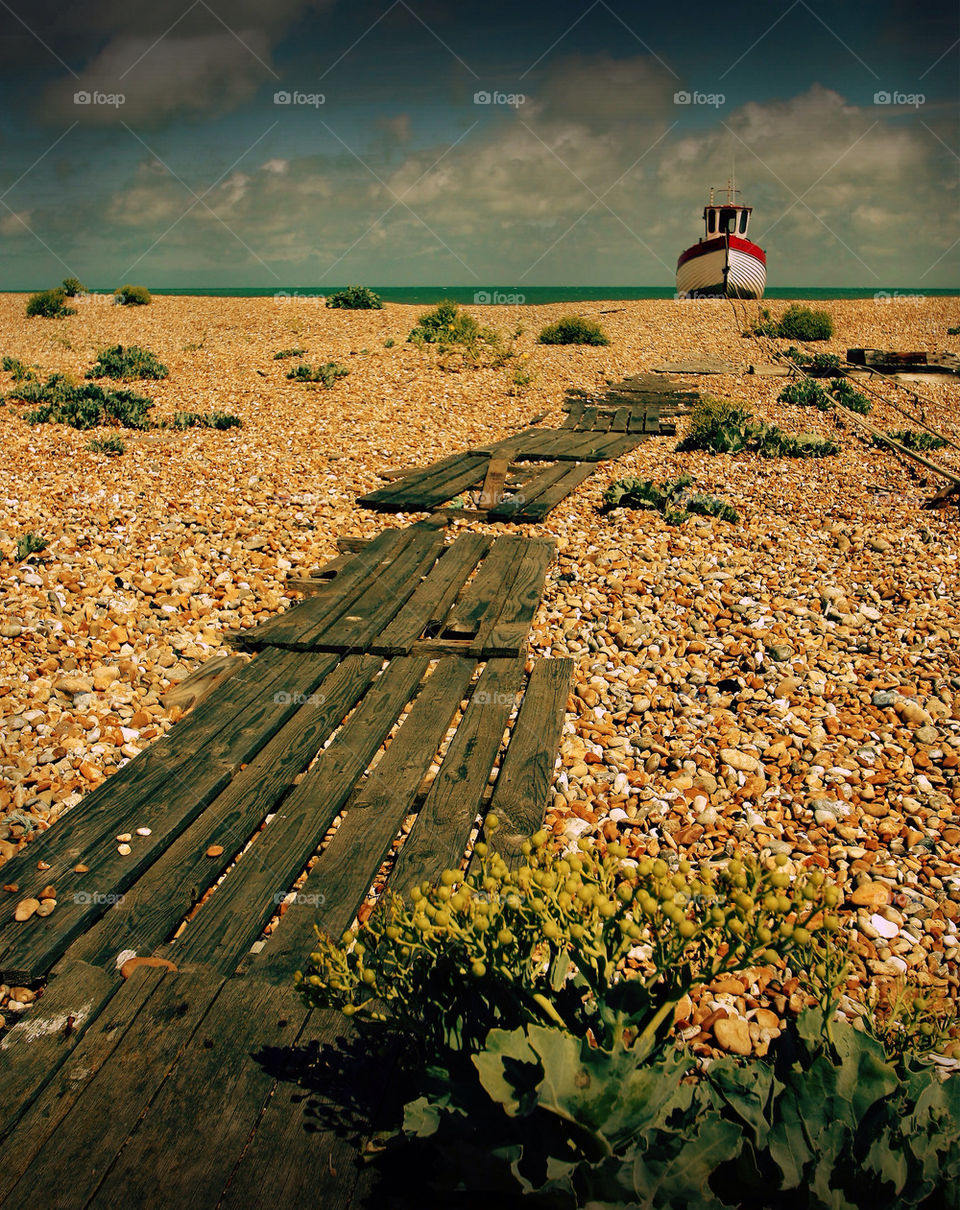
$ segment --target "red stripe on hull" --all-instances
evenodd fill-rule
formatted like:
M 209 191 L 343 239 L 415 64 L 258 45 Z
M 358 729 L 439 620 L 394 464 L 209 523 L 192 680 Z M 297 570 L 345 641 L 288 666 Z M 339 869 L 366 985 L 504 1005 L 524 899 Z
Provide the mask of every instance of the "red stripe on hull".
M 701 241 L 682 252 L 677 263 L 677 268 L 693 258 L 725 247 L 725 237 L 721 236 L 713 239 Z M 766 266 L 765 251 L 757 245 L 740 237 L 731 235 L 729 239 L 729 246 L 754 257 Z

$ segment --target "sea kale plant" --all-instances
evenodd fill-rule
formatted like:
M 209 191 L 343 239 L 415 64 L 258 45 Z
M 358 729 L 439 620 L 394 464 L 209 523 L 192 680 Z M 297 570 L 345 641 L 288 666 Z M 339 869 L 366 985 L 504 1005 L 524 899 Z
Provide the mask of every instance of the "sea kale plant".
M 123 381 L 138 379 L 162 379 L 168 377 L 168 370 L 151 351 L 134 346 L 126 346 L 118 345 L 100 350 L 96 361 L 85 377 L 93 379 L 106 378 Z
M 752 452 L 764 457 L 823 457 L 836 454 L 840 448 L 835 441 L 807 433 L 791 434 L 784 432 L 777 426 L 754 420 L 749 410 L 725 400 L 702 395 L 692 410 L 686 434 L 677 447 L 678 452 L 701 450 L 716 453 L 738 454 L 742 452 Z M 823 391 L 816 383 L 808 383 L 818 391 Z
M 551 1210 L 712 1207 L 838 1210 L 885 1205 L 945 1209 L 960 1176 L 960 1079 L 943 1082 L 919 1056 L 942 1041 L 942 1030 L 912 1036 L 913 1049 L 886 1046 L 884 1032 L 837 1018 L 836 991 L 845 966 L 838 945 L 840 891 L 819 872 L 792 867 L 786 857 L 711 865 L 628 857 L 623 845 L 582 840 L 574 851 L 561 852 L 543 831 L 522 845 L 514 869 L 481 843 L 467 874 L 455 869 L 385 904 L 338 940 L 323 936 L 298 982 L 308 1005 L 339 1009 L 356 1023 L 372 1052 L 392 1038 L 406 1105 L 372 1151 L 395 1206 L 549 1206 Z M 759 964 L 787 965 L 807 982 L 806 1009 L 788 1020 L 765 1059 L 723 1056 L 703 1065 L 669 1035 L 683 999 L 702 984 Z M 496 838 L 496 820 L 489 816 L 485 829 Z
M 674 481 L 669 480 L 656 484 L 651 480 L 628 478 L 615 481 L 603 493 L 603 512 L 618 508 L 649 508 L 660 512 L 668 524 L 680 525 L 692 514 L 713 516 L 734 524 L 739 523 L 739 516 L 731 505 L 713 496 L 689 491 L 694 482 L 693 477 L 684 473 Z

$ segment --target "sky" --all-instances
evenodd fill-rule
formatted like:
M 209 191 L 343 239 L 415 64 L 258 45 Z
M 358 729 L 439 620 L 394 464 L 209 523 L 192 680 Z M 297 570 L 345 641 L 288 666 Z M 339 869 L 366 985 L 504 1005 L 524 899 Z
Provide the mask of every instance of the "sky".
M 152 287 L 398 285 L 586 285 L 671 286 L 678 254 L 700 236 L 707 191 L 734 176 L 739 200 L 755 208 L 749 235 L 767 251 L 769 285 L 951 288 L 960 285 L 960 10 L 956 0 L 834 0 L 745 0 L 648 5 L 615 0 L 519 4 L 498 0 L 229 0 L 0 0 L 0 290 L 34 289 L 73 275 L 97 290 L 131 281 Z

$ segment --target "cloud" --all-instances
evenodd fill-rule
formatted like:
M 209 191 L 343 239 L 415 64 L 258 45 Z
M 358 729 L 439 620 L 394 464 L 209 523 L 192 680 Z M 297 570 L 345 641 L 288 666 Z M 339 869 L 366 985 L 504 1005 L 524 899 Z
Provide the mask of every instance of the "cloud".
M 0 220 L 0 235 L 11 237 L 29 235 L 33 219 L 33 212 L 28 210 L 17 212 L 4 211 Z

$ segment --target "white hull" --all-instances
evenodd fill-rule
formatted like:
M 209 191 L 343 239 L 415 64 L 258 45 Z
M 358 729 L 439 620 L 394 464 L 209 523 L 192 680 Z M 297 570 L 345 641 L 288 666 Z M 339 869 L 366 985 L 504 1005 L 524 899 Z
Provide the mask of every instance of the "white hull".
M 762 298 L 766 282 L 765 264 L 757 257 L 737 247 L 718 247 L 691 256 L 678 265 L 676 279 L 677 292 L 679 296 Z

